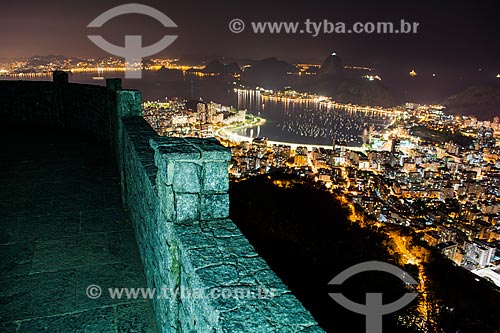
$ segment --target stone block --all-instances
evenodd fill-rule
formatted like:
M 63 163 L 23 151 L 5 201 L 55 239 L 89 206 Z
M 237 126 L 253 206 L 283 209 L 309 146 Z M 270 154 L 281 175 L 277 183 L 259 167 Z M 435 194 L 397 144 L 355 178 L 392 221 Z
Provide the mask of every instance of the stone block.
M 271 318 L 266 318 L 266 314 L 261 312 L 259 306 L 258 301 L 251 302 L 248 302 L 237 308 L 232 311 L 222 313 L 220 321 L 221 329 L 222 332 L 231 332 L 235 333 L 252 332 L 281 332 L 279 323 L 272 322 Z
M 268 304 L 270 305 L 267 310 L 270 315 L 275 321 L 281 325 L 292 328 L 298 329 L 304 326 L 314 326 L 316 323 L 311 314 L 304 309 L 302 305 L 296 297 L 290 293 L 288 293 L 267 299 Z
M 200 179 L 201 167 L 200 165 L 190 162 L 175 162 L 173 170 L 173 188 L 174 192 L 189 193 L 199 193 L 201 189 Z
M 232 237 L 238 236 L 242 236 L 241 232 L 233 221 L 229 219 L 224 219 L 222 220 L 203 221 L 199 223 L 201 228 L 204 232 L 209 232 L 217 238 Z
M 179 144 L 181 145 L 159 146 L 155 151 L 160 154 L 159 158 L 171 161 L 196 161 L 200 159 L 201 155 L 199 150 L 194 147 L 190 145 L 185 145 Z M 157 161 L 157 157 L 155 155 L 155 162 Z
M 125 116 L 142 116 L 142 96 L 140 91 L 136 90 L 117 90 L 117 98 L 118 114 L 119 118 Z
M 226 252 L 235 256 L 240 257 L 246 256 L 247 257 L 256 256 L 257 254 L 252 246 L 244 236 L 226 237 L 220 238 L 214 233 L 215 238 L 216 236 L 216 241 L 220 249 Z
M 236 267 L 233 265 L 227 265 L 223 264 L 221 265 L 209 266 L 196 270 L 196 274 L 197 274 L 201 281 L 201 286 L 194 286 L 197 287 L 217 287 L 215 286 L 228 287 L 233 286 L 238 283 L 238 273 Z
M 163 146 L 173 146 L 183 144 L 185 144 L 185 140 L 181 138 L 169 137 L 154 137 L 149 139 L 149 144 L 155 151 L 158 147 Z
M 211 162 L 203 164 L 202 180 L 203 184 L 203 192 L 211 192 L 226 193 L 229 188 L 229 181 L 228 164 L 225 162 Z
M 196 269 L 213 265 L 219 265 L 223 263 L 223 257 L 220 250 L 215 247 L 199 247 L 201 248 L 196 248 L 188 250 L 187 256 L 190 260 L 192 266 Z
M 209 141 L 201 143 L 197 146 L 201 151 L 202 157 L 204 161 L 224 161 L 229 162 L 231 159 L 231 152 L 229 148 L 223 146 L 218 142 Z
M 176 221 L 179 222 L 198 220 L 199 216 L 199 196 L 196 194 L 179 193 L 181 194 L 175 194 Z
M 201 204 L 201 220 L 207 220 L 225 218 L 229 216 L 229 194 L 210 194 L 208 195 L 202 195 Z

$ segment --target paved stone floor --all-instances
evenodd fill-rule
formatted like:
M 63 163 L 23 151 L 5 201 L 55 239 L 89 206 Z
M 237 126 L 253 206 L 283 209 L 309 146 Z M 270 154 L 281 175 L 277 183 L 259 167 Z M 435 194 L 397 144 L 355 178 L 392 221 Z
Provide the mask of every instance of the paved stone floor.
M 138 300 L 113 300 L 106 293 L 108 287 L 145 287 L 146 285 L 131 225 L 121 205 L 119 182 L 105 152 L 100 145 L 67 133 L 52 131 L 41 133 L 31 129 L 10 128 L 1 130 L 0 153 L 0 332 L 156 332 L 150 301 Z M 100 285 L 104 295 L 97 299 L 87 298 L 86 289 L 91 284 Z

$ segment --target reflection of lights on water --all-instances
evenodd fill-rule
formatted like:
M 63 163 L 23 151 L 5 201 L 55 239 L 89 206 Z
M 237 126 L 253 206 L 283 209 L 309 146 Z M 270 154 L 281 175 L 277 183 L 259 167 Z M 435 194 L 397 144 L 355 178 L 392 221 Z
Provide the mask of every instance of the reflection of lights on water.
M 279 114 L 275 120 L 274 125 L 278 131 L 298 136 L 330 141 L 334 134 L 341 142 L 362 144 L 360 136 L 367 124 L 371 124 L 377 127 L 385 126 L 395 118 L 399 111 L 391 108 L 372 107 L 338 103 L 326 96 L 298 92 L 291 90 L 275 92 L 258 87 L 254 89 L 244 89 L 240 87 L 233 90 L 237 93 L 238 108 L 250 109 L 254 112 L 268 111 Z M 257 136 L 260 136 L 260 129 L 257 129 Z M 334 116 L 342 111 L 342 116 Z

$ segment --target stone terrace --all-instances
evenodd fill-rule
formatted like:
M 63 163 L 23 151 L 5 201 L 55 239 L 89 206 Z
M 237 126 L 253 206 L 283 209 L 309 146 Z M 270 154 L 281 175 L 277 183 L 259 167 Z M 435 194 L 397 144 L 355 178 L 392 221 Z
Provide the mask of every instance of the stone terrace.
M 0 332 L 156 332 L 154 315 L 149 301 L 114 300 L 104 295 L 96 300 L 86 297 L 86 287 L 92 283 L 101 286 L 103 291 L 110 287 L 147 287 L 131 224 L 121 205 L 119 180 L 108 158 L 109 152 L 93 141 L 64 132 L 51 131 L 51 136 L 29 128 L 2 129 L 0 154 Z

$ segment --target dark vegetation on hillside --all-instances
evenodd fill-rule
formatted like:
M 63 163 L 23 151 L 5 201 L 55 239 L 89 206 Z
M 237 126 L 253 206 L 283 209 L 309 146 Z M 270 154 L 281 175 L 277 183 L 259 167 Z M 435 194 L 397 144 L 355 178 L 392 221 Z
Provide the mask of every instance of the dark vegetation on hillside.
M 430 261 L 426 266 L 426 270 L 429 277 L 430 286 L 432 291 L 430 297 L 439 301 L 445 310 L 440 312 L 438 317 L 439 327 L 445 332 L 469 332 L 496 333 L 500 332 L 500 291 L 490 282 L 479 278 L 472 273 L 460 267 L 452 265 L 449 261 L 438 253 L 434 252 L 431 256 Z
M 471 86 L 464 90 L 447 98 L 446 100 L 441 103 L 448 107 L 447 111 L 453 114 L 466 115 L 475 115 L 481 120 L 491 120 L 496 116 L 500 116 L 500 84 L 496 78 L 496 82 L 492 83 Z
M 232 184 L 230 189 L 231 201 L 231 217 L 248 238 L 257 251 L 313 315 L 327 332 L 365 332 L 365 323 L 363 315 L 351 313 L 335 303 L 327 293 L 340 292 L 358 303 L 365 303 L 365 292 L 384 292 L 384 302 L 390 302 L 399 298 L 405 291 L 400 279 L 384 273 L 363 273 L 353 277 L 340 287 L 328 286 L 328 282 L 339 273 L 350 266 L 369 260 L 377 260 L 394 263 L 394 258 L 390 256 L 385 246 L 387 239 L 380 235 L 348 222 L 348 210 L 326 192 L 318 189 L 310 184 L 290 179 L 283 182 L 294 183 L 287 188 L 275 186 L 266 175 Z M 401 328 L 396 328 L 395 314 L 384 317 L 384 327 L 391 332 L 411 332 Z M 280 179 L 290 177 L 281 175 Z
M 465 148 L 470 146 L 474 141 L 470 138 L 465 136 L 459 133 L 453 133 L 449 131 L 440 131 L 436 130 L 423 126 L 415 126 L 410 129 L 410 134 L 419 137 L 424 140 L 435 143 L 445 143 L 451 141 Z
M 386 236 L 368 228 L 362 228 L 348 221 L 349 210 L 340 204 L 331 194 L 311 183 L 288 175 L 276 174 L 270 176 L 264 175 L 237 182 L 232 182 L 230 187 L 231 217 L 260 254 L 327 332 L 365 332 L 365 316 L 352 313 L 338 305 L 329 297 L 327 293 L 340 292 L 357 303 L 365 303 L 365 292 L 382 292 L 385 304 L 397 299 L 407 291 L 399 279 L 385 273 L 364 273 L 351 277 L 341 286 L 328 286 L 328 282 L 347 267 L 369 260 L 378 260 L 394 264 L 400 260 L 391 253 Z M 431 252 L 429 263 L 425 267 L 431 292 L 426 297 L 442 310 L 434 320 L 439 328 L 436 332 L 452 332 L 491 333 L 500 332 L 500 295 L 488 281 L 476 281 L 476 276 L 460 267 L 453 266 L 451 262 L 435 252 Z M 420 332 L 413 328 L 407 328 L 397 324 L 397 317 L 414 318 L 418 315 L 415 301 L 406 308 L 384 317 L 384 332 Z M 409 265 L 401 267 L 417 279 L 419 274 L 416 266 Z M 399 230 L 402 235 L 412 235 L 411 230 Z M 415 245 L 426 246 L 417 238 L 413 238 Z M 279 181 L 282 187 L 275 185 Z

